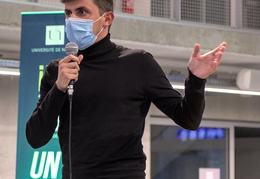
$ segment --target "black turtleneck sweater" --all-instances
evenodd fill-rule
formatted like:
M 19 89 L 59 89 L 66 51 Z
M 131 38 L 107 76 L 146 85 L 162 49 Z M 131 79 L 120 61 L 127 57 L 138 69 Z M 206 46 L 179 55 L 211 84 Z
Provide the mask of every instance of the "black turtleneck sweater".
M 201 120 L 204 107 L 204 93 L 205 81 L 196 77 L 190 73 L 185 82 L 185 95 L 183 98 L 178 91 L 173 89 L 162 70 L 154 59 L 152 55 L 142 50 L 133 50 L 115 44 L 110 41 L 110 35 L 107 35 L 105 38 L 83 51 L 79 51 L 84 57 L 80 65 L 79 79 L 74 86 L 72 117 L 72 157 L 73 179 L 84 179 L 88 178 L 111 179 L 123 178 L 128 179 L 145 179 L 145 163 L 146 159 L 141 141 L 144 130 L 145 118 L 152 102 L 163 112 L 172 119 L 179 125 L 187 129 L 196 129 L 199 125 Z M 69 179 L 68 149 L 69 105 L 67 94 L 59 91 L 55 84 L 58 73 L 58 60 L 51 62 L 47 67 L 41 83 L 40 98 L 34 111 L 27 123 L 26 130 L 27 140 L 33 148 L 38 148 L 44 145 L 51 139 L 57 125 L 57 119 L 60 115 L 60 120 L 58 132 L 59 140 L 62 152 L 63 170 L 63 179 Z

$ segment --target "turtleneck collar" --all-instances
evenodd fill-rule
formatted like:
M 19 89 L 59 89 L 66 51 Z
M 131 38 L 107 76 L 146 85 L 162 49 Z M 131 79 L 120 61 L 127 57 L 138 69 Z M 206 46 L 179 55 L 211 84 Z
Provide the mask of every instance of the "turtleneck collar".
M 98 42 L 94 44 L 88 48 L 84 50 L 79 50 L 78 55 L 82 54 L 84 57 L 83 61 L 85 58 L 88 61 L 93 60 L 97 60 L 105 55 L 112 50 L 116 48 L 116 45 L 110 41 L 110 35 L 108 32 L 108 35 L 104 38 L 102 39 Z

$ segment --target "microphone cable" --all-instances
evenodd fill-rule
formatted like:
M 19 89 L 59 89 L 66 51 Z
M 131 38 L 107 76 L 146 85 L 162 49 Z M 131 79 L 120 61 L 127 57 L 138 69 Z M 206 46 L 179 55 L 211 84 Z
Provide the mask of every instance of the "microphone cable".
M 72 179 L 72 159 L 71 155 L 72 155 L 71 149 L 72 141 L 71 143 L 72 133 L 72 107 L 73 97 L 74 87 L 73 89 L 74 80 L 71 80 L 68 87 L 69 104 L 69 131 L 68 144 L 69 164 L 69 178 Z
M 69 101 L 69 127 L 68 146 L 68 150 L 69 168 L 69 179 L 72 179 L 72 151 L 71 147 L 72 143 L 71 141 L 72 141 L 72 107 L 74 89 L 73 86 L 75 82 L 76 81 L 72 79 L 69 84 L 68 87 L 68 91 L 67 89 Z M 66 54 L 68 55 L 72 54 L 73 55 L 77 55 L 78 50 L 78 46 L 77 44 L 73 42 L 70 42 L 66 44 L 65 49 Z
M 72 131 L 72 110 L 73 94 L 74 91 L 73 84 L 75 82 L 71 81 L 68 87 L 69 104 L 69 136 L 68 143 L 69 163 L 69 178 L 72 179 L 72 166 L 71 147 L 72 143 L 71 145 Z

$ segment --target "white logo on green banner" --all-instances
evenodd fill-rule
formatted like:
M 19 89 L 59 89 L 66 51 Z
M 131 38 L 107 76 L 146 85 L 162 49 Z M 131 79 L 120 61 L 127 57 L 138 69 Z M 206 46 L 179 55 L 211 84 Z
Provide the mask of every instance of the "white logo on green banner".
M 46 32 L 45 41 L 45 45 L 64 45 L 65 30 L 65 26 L 63 25 L 49 25 L 51 26 L 46 26 Z

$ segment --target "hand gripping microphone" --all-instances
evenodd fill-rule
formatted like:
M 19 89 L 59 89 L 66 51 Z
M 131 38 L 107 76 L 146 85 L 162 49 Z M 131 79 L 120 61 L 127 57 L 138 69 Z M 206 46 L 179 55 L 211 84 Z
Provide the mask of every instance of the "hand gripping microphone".
M 66 44 L 65 49 L 66 54 L 69 55 L 71 54 L 76 56 L 78 52 L 78 46 L 77 44 L 73 42 L 70 42 Z M 74 91 L 73 84 L 74 86 L 75 80 L 73 79 L 69 82 L 68 87 L 68 91 L 69 99 L 72 100 L 72 96 Z

